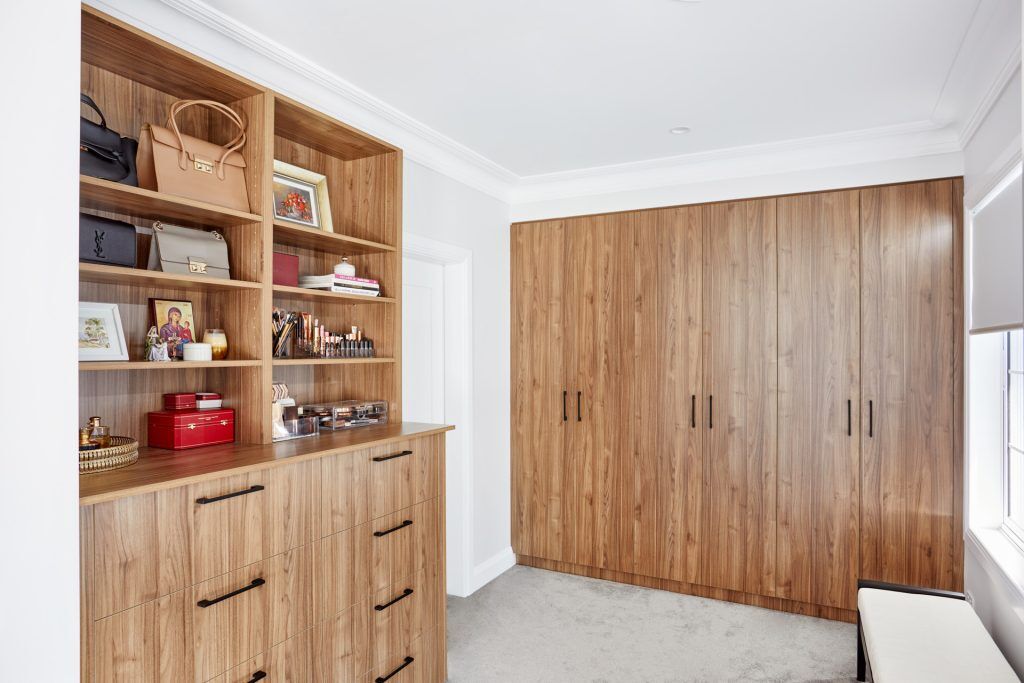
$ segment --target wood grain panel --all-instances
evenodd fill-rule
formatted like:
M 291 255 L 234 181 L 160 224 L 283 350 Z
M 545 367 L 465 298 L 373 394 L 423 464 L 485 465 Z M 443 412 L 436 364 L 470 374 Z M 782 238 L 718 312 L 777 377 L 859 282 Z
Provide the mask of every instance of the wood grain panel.
M 372 621 L 371 631 L 373 654 L 372 662 L 376 671 L 384 671 L 395 658 L 400 660 L 412 643 L 435 628 L 440 610 L 444 609 L 444 596 L 439 581 L 438 565 L 432 565 L 375 593 L 372 606 L 368 606 Z M 400 596 L 409 591 L 408 595 L 396 601 Z
M 196 581 L 201 581 L 299 546 L 310 541 L 315 537 L 318 488 L 315 484 L 314 471 L 316 463 L 299 463 L 286 467 L 259 471 L 192 485 L 188 489 L 194 541 L 193 572 Z M 205 504 L 197 502 L 200 498 L 211 498 L 248 490 L 254 486 L 263 486 L 262 490 Z
M 566 227 L 560 222 L 514 225 L 511 230 L 512 380 L 511 462 L 512 466 L 512 542 L 516 551 L 554 559 L 572 559 L 572 509 L 575 504 L 574 480 L 567 438 L 568 387 L 564 357 L 567 331 L 564 306 L 567 284 L 564 269 L 566 254 Z
M 441 495 L 443 484 L 440 478 L 440 454 L 436 442 L 430 438 L 372 448 L 363 455 L 367 461 L 371 494 L 369 503 L 372 519 L 380 517 Z
M 191 590 L 191 607 L 195 664 L 195 681 L 201 683 L 302 632 L 313 625 L 311 546 L 304 546 L 196 585 Z M 202 600 L 212 600 L 247 586 L 257 577 L 266 580 L 262 585 L 206 607 L 200 607 L 197 603 Z
M 324 621 L 344 611 L 353 605 L 370 597 L 375 589 L 372 580 L 372 548 L 373 538 L 371 525 L 367 523 L 333 534 L 314 543 L 314 605 L 318 622 Z
M 417 572 L 432 564 L 439 563 L 439 551 L 442 535 L 442 529 L 439 524 L 439 513 L 443 499 L 439 497 L 374 520 L 364 532 L 371 538 L 371 549 L 370 562 L 373 591 L 381 590 L 403 577 Z
M 91 661 L 93 681 L 105 683 L 161 683 L 167 681 L 188 681 L 193 679 L 193 657 L 191 647 L 191 614 L 186 602 L 190 591 L 184 590 L 118 613 L 95 622 L 92 627 L 91 654 L 86 661 Z
M 577 416 L 570 407 L 568 454 L 571 453 L 572 477 L 576 482 L 573 516 L 575 562 L 599 567 L 632 570 L 636 554 L 636 527 L 635 498 L 637 474 L 633 458 L 633 443 L 636 426 L 628 407 L 637 405 L 634 378 L 634 357 L 638 342 L 634 335 L 635 303 L 635 270 L 631 254 L 634 248 L 635 223 L 629 214 L 581 218 L 567 222 L 567 250 L 572 278 L 566 313 L 570 398 L 578 393 L 582 406 Z
M 371 668 L 370 628 L 372 608 L 367 601 L 353 606 L 329 619 L 317 627 L 314 642 L 314 659 L 315 667 L 313 680 L 317 683 L 363 683 L 365 675 Z
M 372 672 L 370 681 L 387 677 L 388 683 L 433 683 L 447 680 L 445 673 L 444 653 L 442 648 L 443 642 L 439 637 L 438 632 L 424 634 L 402 650 L 378 665 Z M 398 667 L 407 663 L 407 658 L 412 660 L 398 672 Z
M 339 531 L 345 530 L 370 520 L 369 484 L 370 470 L 370 463 L 365 451 L 325 457 L 320 462 L 321 502 L 321 536 L 328 536 Z
M 703 214 L 704 244 L 703 286 L 704 290 L 704 385 L 708 426 L 704 443 L 704 541 L 702 549 L 702 582 L 709 586 L 764 595 L 775 594 L 777 433 L 777 305 L 776 204 L 774 198 L 706 205 Z
M 859 258 L 859 191 L 788 196 L 778 199 L 779 358 L 778 423 L 778 550 L 777 595 L 792 600 L 855 610 L 858 567 L 858 528 L 860 431 L 859 424 L 860 387 Z
M 314 643 L 317 633 L 314 629 L 310 629 L 283 642 L 213 679 L 208 683 L 251 683 L 260 672 L 265 675 L 257 680 L 265 680 L 271 683 L 308 683 L 313 680 L 314 670 Z
M 634 338 L 639 340 L 634 355 L 635 408 L 624 418 L 636 422 L 633 456 L 636 475 L 634 494 L 634 573 L 689 582 L 698 582 L 703 466 L 702 373 L 701 354 L 702 332 L 702 212 L 698 206 L 637 212 L 633 255 L 636 265 Z
M 186 487 L 174 489 L 99 504 L 92 507 L 91 535 L 82 539 L 83 548 L 89 549 L 87 564 L 83 569 L 87 590 L 91 598 L 91 618 L 95 620 L 178 591 L 192 584 L 191 557 L 191 535 L 189 521 L 189 501 Z
M 954 250 L 958 242 L 953 220 L 953 181 L 934 181 L 861 190 L 862 236 L 862 415 L 867 415 L 869 400 L 873 408 L 873 424 L 864 435 L 862 452 L 861 577 L 945 589 L 959 589 L 961 555 L 953 556 L 961 529 L 954 526 L 958 472 L 954 471 L 954 412 L 955 366 L 954 329 L 955 307 Z

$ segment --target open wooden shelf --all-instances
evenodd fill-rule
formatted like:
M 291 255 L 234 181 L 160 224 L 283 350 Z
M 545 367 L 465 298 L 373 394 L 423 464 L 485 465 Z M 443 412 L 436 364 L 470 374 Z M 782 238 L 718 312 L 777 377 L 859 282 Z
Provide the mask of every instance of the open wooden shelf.
M 382 303 L 391 304 L 397 302 L 395 298 L 379 296 L 374 297 L 295 287 L 275 285 L 273 291 L 275 295 L 296 299 L 328 301 L 333 300 L 345 303 Z
M 294 224 L 278 220 L 274 222 L 274 243 L 284 245 L 305 248 L 343 256 L 348 256 L 378 253 L 395 252 L 395 247 L 386 244 Z
M 208 203 L 108 181 L 83 175 L 80 179 L 80 204 L 82 208 L 115 213 L 148 220 L 170 221 L 187 225 L 225 228 L 254 223 L 263 221 L 260 215 L 240 211 Z
M 234 291 L 257 290 L 263 286 L 259 283 L 171 273 L 97 264 L 79 263 L 79 281 L 102 284 L 146 286 L 155 287 L 163 287 L 196 291 Z
M 272 364 L 276 367 L 281 366 L 329 365 L 361 365 L 394 363 L 396 359 L 389 357 L 376 357 L 374 358 L 298 358 L 274 359 Z
M 218 361 L 182 361 L 160 362 L 138 361 L 80 361 L 78 370 L 87 372 L 131 370 L 148 371 L 176 371 L 194 369 L 223 368 L 256 367 L 262 364 L 260 360 L 222 360 Z

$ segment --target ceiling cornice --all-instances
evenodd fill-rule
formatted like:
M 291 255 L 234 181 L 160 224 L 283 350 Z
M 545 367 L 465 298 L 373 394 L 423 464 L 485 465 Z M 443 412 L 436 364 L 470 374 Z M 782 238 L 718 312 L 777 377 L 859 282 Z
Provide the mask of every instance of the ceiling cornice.
M 511 204 L 696 182 L 714 178 L 741 177 L 960 152 L 1019 68 L 1020 45 L 1001 68 L 961 129 L 925 121 L 820 136 L 723 149 L 615 165 L 522 177 L 380 100 L 364 90 L 200 0 L 86 0 L 90 4 L 273 89 L 322 110 L 402 148 L 408 158 Z M 217 41 L 197 44 L 188 26 L 160 19 L 153 5 L 161 5 L 244 48 L 245 55 Z M 951 70 L 963 67 L 965 50 L 961 50 Z M 254 52 L 263 62 L 250 59 Z

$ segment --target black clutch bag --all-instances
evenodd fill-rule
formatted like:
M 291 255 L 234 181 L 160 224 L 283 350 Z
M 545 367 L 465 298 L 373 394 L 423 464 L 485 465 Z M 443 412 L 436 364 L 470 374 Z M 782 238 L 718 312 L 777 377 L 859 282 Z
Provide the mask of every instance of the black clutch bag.
M 92 108 L 100 117 L 100 124 L 92 122 L 84 117 L 80 117 L 80 173 L 90 176 L 138 187 L 136 167 L 136 155 L 139 144 L 136 140 L 124 137 L 108 128 L 103 114 L 93 100 L 88 95 L 81 93 L 81 102 Z
M 79 260 L 86 262 L 119 266 L 136 267 L 136 228 L 130 224 L 80 212 L 80 239 Z

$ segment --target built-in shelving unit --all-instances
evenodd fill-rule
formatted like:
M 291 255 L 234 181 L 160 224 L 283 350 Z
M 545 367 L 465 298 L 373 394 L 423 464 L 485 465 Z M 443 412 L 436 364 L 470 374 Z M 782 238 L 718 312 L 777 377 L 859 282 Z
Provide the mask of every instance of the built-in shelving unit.
M 117 434 L 131 435 L 146 443 L 146 413 L 161 408 L 163 393 L 207 390 L 222 393 L 225 405 L 235 409 L 237 445 L 269 443 L 272 382 L 285 382 L 300 403 L 360 399 L 387 399 L 391 421 L 401 421 L 401 150 L 141 32 L 91 8 L 82 7 L 81 90 L 97 101 L 113 131 L 138 139 L 145 123 L 165 124 L 170 104 L 180 99 L 211 99 L 231 106 L 246 122 L 247 141 L 243 151 L 250 206 L 248 212 L 85 176 L 79 180 L 81 211 L 149 227 L 156 222 L 220 231 L 229 245 L 231 280 L 83 263 L 79 267 L 80 301 L 118 303 L 131 360 L 79 363 L 79 416 L 101 415 Z M 144 361 L 145 335 L 151 324 L 149 298 L 188 300 L 193 304 L 197 341 L 205 328 L 224 328 L 229 340 L 229 357 L 223 361 L 154 363 Z M 273 358 L 270 318 L 273 307 L 312 312 L 330 330 L 359 326 L 375 343 L 377 358 L 329 359 Z M 272 182 L 275 158 L 326 175 L 334 233 L 274 220 Z M 345 255 L 361 275 L 381 281 L 383 296 L 374 298 L 273 285 L 272 261 L 274 251 L 299 256 L 299 274 L 326 274 Z M 177 119 L 184 133 L 223 143 L 230 131 L 217 114 L 194 106 Z M 148 251 L 148 237 L 141 236 L 140 257 Z

